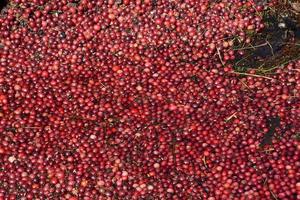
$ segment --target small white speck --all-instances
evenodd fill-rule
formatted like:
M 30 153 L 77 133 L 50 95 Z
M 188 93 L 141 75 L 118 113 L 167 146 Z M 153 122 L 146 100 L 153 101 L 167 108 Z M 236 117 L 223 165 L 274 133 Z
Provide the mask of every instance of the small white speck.
M 160 164 L 159 163 L 155 163 L 154 165 L 154 169 L 155 167 L 156 169 L 160 167 Z
M 143 89 L 142 86 L 139 85 L 135 88 L 139 91 L 141 91 Z
M 140 137 L 141 135 L 141 133 L 136 133 L 135 135 L 136 137 Z
M 282 22 L 278 24 L 278 27 L 281 28 L 286 28 L 286 24 Z
M 96 136 L 95 135 L 90 135 L 90 139 L 94 139 L 92 140 L 96 139 Z
M 128 176 L 128 172 L 127 171 L 123 171 L 122 174 L 122 176 L 126 176 L 124 177 Z
M 16 159 L 14 156 L 10 156 L 8 159 L 9 162 L 13 163 Z
M 149 190 L 153 190 L 155 188 L 151 185 L 148 185 L 147 189 Z
M 169 193 L 173 193 L 175 191 L 171 188 L 168 188 L 167 191 Z

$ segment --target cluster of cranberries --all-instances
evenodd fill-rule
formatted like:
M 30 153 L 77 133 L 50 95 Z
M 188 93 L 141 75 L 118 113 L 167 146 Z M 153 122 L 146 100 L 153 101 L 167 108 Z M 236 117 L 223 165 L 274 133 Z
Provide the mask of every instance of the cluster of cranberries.
M 62 0 L 51 1 L 41 0 L 11 0 L 8 6 L 2 9 L 0 16 L 0 200 L 28 199 L 111 200 L 142 200 L 175 199 L 223 200 L 278 199 L 283 200 L 300 199 L 300 142 L 300 61 L 295 61 L 274 71 L 272 75 L 260 76 L 253 70 L 248 71 L 244 77 L 236 74 L 228 62 L 236 57 L 232 47 L 237 41 L 249 43 L 248 33 L 261 30 L 263 25 L 259 14 L 264 7 L 249 0 L 223 0 L 219 1 L 201 0 L 135 0 L 112 0 L 82 1 Z

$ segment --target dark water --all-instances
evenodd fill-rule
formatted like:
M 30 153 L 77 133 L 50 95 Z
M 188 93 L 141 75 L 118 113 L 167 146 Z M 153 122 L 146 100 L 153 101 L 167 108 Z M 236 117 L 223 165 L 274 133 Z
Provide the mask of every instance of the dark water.
M 263 65 L 266 67 L 271 67 L 279 63 L 286 62 L 286 60 L 291 60 L 295 57 L 299 56 L 299 47 L 295 43 L 299 43 L 300 37 L 300 25 L 298 17 L 293 15 L 276 13 L 275 14 L 271 14 L 263 16 L 263 21 L 266 26 L 261 32 L 255 35 L 253 40 L 251 44 L 253 48 L 248 48 L 242 55 L 238 55 L 233 62 L 234 66 L 237 71 L 242 70 L 242 71 L 248 68 L 257 68 Z
M 276 127 L 277 129 L 280 125 L 280 119 L 277 115 L 277 117 L 270 118 L 267 123 L 269 129 L 267 133 L 264 136 L 260 144 L 261 147 L 263 147 L 263 146 L 272 144 L 273 136 L 274 138 Z
M 0 11 L 5 7 L 7 6 L 8 2 L 8 0 L 0 0 Z

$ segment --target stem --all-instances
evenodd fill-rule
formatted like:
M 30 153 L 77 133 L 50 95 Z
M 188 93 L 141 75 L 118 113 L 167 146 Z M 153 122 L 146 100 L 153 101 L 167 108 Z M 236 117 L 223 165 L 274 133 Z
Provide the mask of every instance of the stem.
M 206 159 L 205 155 L 202 159 L 204 165 L 207 170 L 208 168 L 206 161 Z
M 41 129 L 41 127 L 24 127 L 24 129 Z
M 234 112 L 233 114 L 225 119 L 226 122 L 230 121 L 233 117 L 236 117 L 236 113 L 238 112 Z
M 275 200 L 278 200 L 277 196 L 271 191 L 273 190 L 270 190 L 270 192 L 272 196 Z
M 266 41 L 266 43 L 267 43 L 271 50 L 272 55 L 274 56 L 274 51 L 271 44 L 270 45 L 269 41 Z
M 264 43 L 256 46 L 252 46 L 251 44 L 250 48 L 248 45 L 248 47 L 233 49 L 234 50 L 242 50 L 253 49 L 264 46 L 268 45 L 268 42 L 266 42 Z
M 224 62 L 223 61 L 220 53 L 219 48 L 217 48 L 217 52 L 222 65 L 224 66 Z
M 251 77 L 263 78 L 271 80 L 275 80 L 273 78 L 265 76 L 254 74 L 245 73 L 239 72 L 231 72 L 231 73 L 240 75 L 253 76 Z

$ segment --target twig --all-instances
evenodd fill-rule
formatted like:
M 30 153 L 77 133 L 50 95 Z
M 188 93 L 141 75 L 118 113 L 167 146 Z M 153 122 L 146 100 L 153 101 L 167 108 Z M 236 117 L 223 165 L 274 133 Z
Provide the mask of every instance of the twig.
M 263 185 L 266 185 L 268 180 L 268 178 L 266 177 L 263 182 Z
M 282 67 L 287 64 L 294 61 L 298 60 L 300 57 L 300 56 L 298 56 L 293 59 L 288 60 L 276 66 L 269 69 L 267 69 L 263 71 L 264 73 L 267 72 L 271 71 L 278 68 Z
M 241 82 L 246 88 L 250 89 L 250 88 L 242 79 Z
M 266 43 L 267 43 L 271 50 L 272 55 L 274 56 L 274 51 L 271 44 L 270 45 L 269 41 L 266 41 Z
M 236 113 L 238 112 L 234 112 L 233 114 L 225 119 L 225 123 L 226 122 L 230 121 L 233 117 L 236 117 Z
M 222 65 L 224 66 L 224 62 L 223 61 L 220 53 L 219 48 L 217 48 L 217 52 Z
M 258 68 L 259 71 L 263 70 L 263 68 L 265 65 L 265 63 L 262 63 Z
M 208 167 L 206 161 L 206 159 L 205 155 L 202 159 L 203 162 L 206 169 L 208 169 Z
M 265 150 L 264 150 L 261 152 L 267 153 L 271 152 L 275 150 L 274 148 L 270 148 Z
M 236 62 L 235 65 L 236 67 L 236 65 L 244 60 L 245 60 L 254 54 L 250 54 L 245 56 L 244 57 Z
M 265 76 L 254 74 L 245 73 L 237 72 L 231 72 L 231 73 L 240 75 L 253 76 L 251 77 L 263 78 L 271 80 L 275 80 L 273 78 Z
M 275 200 L 278 200 L 277 196 L 271 191 L 273 190 L 270 190 L 270 192 L 272 196 Z
M 300 46 L 300 43 L 296 43 L 286 42 L 280 42 L 280 44 L 288 44 L 298 46 Z
M 251 44 L 250 48 L 248 45 L 248 47 L 238 48 L 232 49 L 235 50 L 242 50 L 253 49 L 264 46 L 268 45 L 268 42 L 266 42 L 264 43 L 259 45 L 253 46 Z
M 41 127 L 24 127 L 24 129 L 41 129 Z
M 300 72 L 300 69 L 292 69 L 290 70 Z

